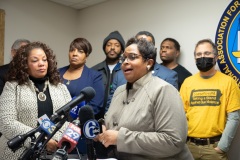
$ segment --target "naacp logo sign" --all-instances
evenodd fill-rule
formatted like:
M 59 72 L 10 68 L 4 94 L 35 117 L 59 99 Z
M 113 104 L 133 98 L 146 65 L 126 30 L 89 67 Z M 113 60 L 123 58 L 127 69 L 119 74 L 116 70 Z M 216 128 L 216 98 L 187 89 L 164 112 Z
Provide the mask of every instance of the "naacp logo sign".
M 240 89 L 240 0 L 233 0 L 228 6 L 224 12 L 221 18 L 216 32 L 215 43 L 216 43 L 219 57 L 218 60 L 218 64 L 221 71 L 227 75 L 231 76 L 237 83 Z

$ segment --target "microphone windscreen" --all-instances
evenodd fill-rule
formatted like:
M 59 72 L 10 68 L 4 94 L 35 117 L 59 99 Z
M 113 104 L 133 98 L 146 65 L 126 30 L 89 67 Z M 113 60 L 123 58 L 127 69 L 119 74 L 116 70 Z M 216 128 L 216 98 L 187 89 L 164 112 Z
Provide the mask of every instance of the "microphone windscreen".
M 95 95 L 96 94 L 95 90 L 91 87 L 85 87 L 85 88 L 81 90 L 80 95 L 81 93 L 85 96 L 86 100 L 86 101 L 90 101 Z
M 86 106 L 81 107 L 79 112 L 79 116 L 80 122 L 81 124 L 85 124 L 88 120 L 93 119 L 94 119 L 94 113 L 92 107 L 88 105 L 84 105 Z

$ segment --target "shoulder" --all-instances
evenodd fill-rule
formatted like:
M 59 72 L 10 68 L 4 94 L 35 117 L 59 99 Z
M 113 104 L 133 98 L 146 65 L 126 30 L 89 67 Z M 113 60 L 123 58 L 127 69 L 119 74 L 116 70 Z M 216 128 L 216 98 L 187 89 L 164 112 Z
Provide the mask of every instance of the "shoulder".
M 83 72 L 89 74 L 87 75 L 94 78 L 95 77 L 102 77 L 101 71 L 100 73 L 99 71 L 92 69 L 94 68 L 88 68 L 85 64 L 84 68 L 85 72 Z M 86 76 L 85 74 L 84 76 Z
M 11 64 L 7 64 L 0 66 L 0 69 L 8 69 L 10 65 Z
M 175 95 L 179 95 L 179 93 L 177 89 L 172 85 L 161 79 L 155 76 L 153 76 L 151 80 L 148 83 L 143 86 L 144 90 L 144 91 L 148 96 L 151 100 L 153 102 L 159 99 L 163 98 L 163 96 L 173 96 L 172 99 Z
M 14 87 L 18 86 L 18 83 L 14 81 L 10 82 L 8 80 L 5 84 L 6 87 L 11 88 L 16 88 Z
M 186 68 L 179 64 L 177 64 L 179 65 L 175 68 L 173 70 L 180 73 L 181 75 L 181 73 L 184 74 L 189 75 L 189 76 L 193 74 L 186 69 Z
M 160 72 L 159 74 L 163 73 L 166 74 L 164 73 L 173 74 L 178 74 L 176 72 L 162 65 L 158 64 L 156 65 Z
M 66 85 L 62 83 L 58 83 L 57 85 L 49 84 L 49 89 L 52 90 L 50 91 L 54 93 L 65 92 L 69 92 Z
M 7 95 L 15 94 L 15 90 L 16 91 L 18 90 L 16 89 L 20 87 L 24 89 L 21 91 L 26 92 L 27 90 L 22 86 L 27 86 L 25 85 L 18 85 L 18 83 L 14 81 L 11 82 L 7 81 L 4 86 L 3 91 L 1 95 L 1 96 L 6 95 Z M 6 97 L 9 98 L 9 97 L 10 96 Z
M 174 87 L 170 84 L 164 80 L 160 78 L 153 76 L 151 82 L 150 80 L 149 86 L 144 86 L 147 87 L 147 88 L 151 86 L 152 88 L 156 88 L 159 89 L 164 87 L 169 86 L 175 89 L 175 87 Z M 159 85 L 156 85 L 157 84 Z
M 5 65 L 0 66 L 0 73 L 2 74 L 8 71 L 10 65 L 9 64 L 5 64 Z
M 65 66 L 63 67 L 58 69 L 60 73 L 65 72 L 68 68 L 70 66 Z
M 101 62 L 93 66 L 92 69 L 97 70 L 99 70 L 105 67 L 106 66 L 106 62 L 104 61 Z
M 162 65 L 158 64 L 157 63 L 154 67 L 154 75 L 158 77 L 163 79 L 164 80 L 171 78 L 175 78 L 173 79 L 177 78 L 177 72 L 174 71 Z
M 224 81 L 224 83 L 229 84 L 237 84 L 235 80 L 230 76 L 223 73 L 219 71 L 218 70 L 216 74 L 215 74 L 217 79 L 221 79 L 220 80 Z

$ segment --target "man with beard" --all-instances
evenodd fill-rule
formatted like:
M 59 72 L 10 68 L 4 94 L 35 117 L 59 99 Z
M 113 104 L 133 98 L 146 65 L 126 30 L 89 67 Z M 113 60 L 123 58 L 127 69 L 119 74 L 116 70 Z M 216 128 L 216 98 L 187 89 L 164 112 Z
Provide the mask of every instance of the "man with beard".
M 95 116 L 97 116 L 99 118 L 103 118 L 106 104 L 109 94 L 110 88 L 112 87 L 112 83 L 113 79 L 117 72 L 121 71 L 121 64 L 119 63 L 119 59 L 125 48 L 125 42 L 123 38 L 119 32 L 117 31 L 113 31 L 104 39 L 103 44 L 103 51 L 105 52 L 106 58 L 104 61 L 92 67 L 94 69 L 102 73 L 105 90 L 104 98 L 103 107 L 99 114 Z
M 180 92 L 183 102 L 188 124 L 188 134 L 187 143 L 190 150 L 193 155 L 194 159 L 203 160 L 227 160 L 227 152 L 229 149 L 236 132 L 239 124 L 240 96 L 240 91 L 236 82 L 233 78 L 216 70 L 215 67 L 218 57 L 217 46 L 209 39 L 204 39 L 199 41 L 196 45 L 194 53 L 195 62 L 199 72 L 196 74 L 187 78 L 183 83 Z
M 168 68 L 174 70 L 178 75 L 178 85 L 179 91 L 184 80 L 188 77 L 192 75 L 188 70 L 181 65 L 177 63 L 177 60 L 180 54 L 180 44 L 175 39 L 171 38 L 167 38 L 163 40 L 160 46 L 160 57 L 163 63 L 161 64 Z

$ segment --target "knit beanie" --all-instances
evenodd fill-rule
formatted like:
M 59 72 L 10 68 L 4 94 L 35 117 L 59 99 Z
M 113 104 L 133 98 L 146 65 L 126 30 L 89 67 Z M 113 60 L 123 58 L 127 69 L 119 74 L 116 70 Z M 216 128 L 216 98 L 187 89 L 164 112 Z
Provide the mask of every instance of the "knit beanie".
M 118 40 L 121 45 L 121 50 L 124 51 L 125 47 L 125 42 L 123 38 L 119 32 L 117 31 L 113 31 L 115 32 L 112 32 L 104 39 L 103 44 L 103 50 L 105 53 L 105 47 L 108 41 L 112 39 L 114 39 Z

